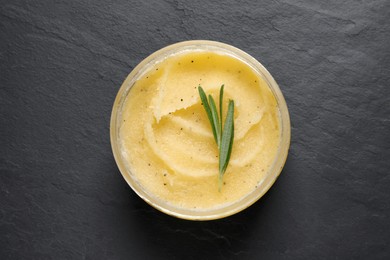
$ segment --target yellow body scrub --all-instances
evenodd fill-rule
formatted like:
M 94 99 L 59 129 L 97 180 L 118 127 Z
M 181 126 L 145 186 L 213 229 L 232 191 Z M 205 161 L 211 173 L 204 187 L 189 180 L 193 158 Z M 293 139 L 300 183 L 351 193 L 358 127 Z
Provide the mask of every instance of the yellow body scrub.
M 284 100 L 276 84 L 270 76 L 277 89 L 271 88 L 269 80 L 235 52 L 245 56 L 251 62 L 255 62 L 246 54 L 228 45 L 206 41 L 193 41 L 176 44 L 159 51 L 147 59 L 135 69 L 122 86 L 114 106 L 111 128 L 111 135 L 114 153 L 122 174 L 136 192 L 149 203 L 166 213 L 179 217 L 191 219 L 214 219 L 232 214 L 250 205 L 266 191 L 279 174 L 286 158 L 290 136 L 289 120 L 288 132 L 284 131 L 286 127 L 281 110 L 281 104 L 285 106 Z M 222 188 L 218 190 L 218 149 L 214 140 L 210 124 L 198 93 L 199 85 L 218 102 L 219 88 L 225 84 L 223 109 L 225 118 L 229 98 L 235 101 L 234 128 L 234 142 L 229 165 L 224 175 Z M 288 120 L 287 108 L 284 109 Z M 271 180 L 266 179 L 271 175 Z

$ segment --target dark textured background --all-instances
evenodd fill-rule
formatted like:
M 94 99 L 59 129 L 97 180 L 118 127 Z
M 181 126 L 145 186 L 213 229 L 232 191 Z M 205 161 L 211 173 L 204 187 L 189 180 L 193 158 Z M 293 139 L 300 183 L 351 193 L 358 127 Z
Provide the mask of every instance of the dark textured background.
M 0 259 L 223 259 L 390 259 L 390 253 L 390 68 L 390 4 L 389 0 L 365 1 L 278 0 L 261 2 L 232 0 L 215 2 L 181 1 L 112 1 L 108 0 L 58 1 L 0 1 L 0 168 Z M 109 121 L 112 104 L 122 82 L 135 65 L 152 52 L 169 44 L 188 39 L 206 39 L 222 41 L 242 49 L 261 61 L 277 80 L 289 106 L 292 123 L 292 142 L 289 156 L 282 174 L 270 191 L 252 207 L 232 217 L 213 222 L 192 222 L 172 218 L 154 210 L 135 195 L 122 178 L 112 156 L 109 138 Z

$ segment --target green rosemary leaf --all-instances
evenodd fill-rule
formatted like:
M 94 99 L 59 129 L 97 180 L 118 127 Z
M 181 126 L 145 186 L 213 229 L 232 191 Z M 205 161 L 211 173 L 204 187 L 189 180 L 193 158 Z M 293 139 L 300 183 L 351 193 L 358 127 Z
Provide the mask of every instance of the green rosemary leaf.
M 220 89 L 219 103 L 219 107 L 220 111 L 219 109 L 220 114 L 219 119 L 220 117 L 220 125 L 219 127 L 220 129 L 221 134 L 223 130 L 222 127 L 223 110 L 223 99 L 224 89 L 224 85 L 223 83 Z
M 214 137 L 216 143 L 218 144 L 218 139 L 215 127 L 214 126 L 213 118 L 211 110 L 205 93 L 202 87 L 199 84 L 198 89 L 199 93 L 203 106 L 205 109 L 207 115 L 210 122 L 210 123 Z
M 221 187 L 222 183 L 222 179 L 225 172 L 227 168 L 230 158 L 233 144 L 234 132 L 234 101 L 230 99 L 228 107 L 228 110 L 222 134 L 221 145 L 219 151 L 219 187 Z
M 209 103 L 211 111 L 213 122 L 214 128 L 216 129 L 217 143 L 218 149 L 220 146 L 221 140 L 221 136 L 220 121 L 218 117 L 218 114 L 215 102 L 212 96 L 210 94 L 209 97 Z

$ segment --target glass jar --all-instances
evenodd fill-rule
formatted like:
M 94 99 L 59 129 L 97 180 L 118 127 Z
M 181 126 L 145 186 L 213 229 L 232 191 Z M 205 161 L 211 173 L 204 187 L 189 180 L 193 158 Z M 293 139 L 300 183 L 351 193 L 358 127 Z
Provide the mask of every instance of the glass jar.
M 111 143 L 114 156 L 120 171 L 126 181 L 134 191 L 137 194 L 146 202 L 157 209 L 167 214 L 180 218 L 191 220 L 210 220 L 217 219 L 229 216 L 241 211 L 250 206 L 265 194 L 275 181 L 281 172 L 286 160 L 290 143 L 290 122 L 288 110 L 286 103 L 281 91 L 274 79 L 261 63 L 245 52 L 230 45 L 214 41 L 198 40 L 177 43 L 158 50 L 139 63 L 128 76 L 120 88 L 114 103 L 111 117 L 110 130 Z M 158 198 L 153 194 L 147 191 L 137 180 L 133 174 L 131 168 L 127 162 L 121 147 L 121 139 L 119 128 L 122 121 L 122 111 L 125 100 L 131 89 L 138 80 L 156 64 L 173 55 L 200 50 L 209 51 L 231 56 L 243 62 L 248 66 L 260 77 L 264 80 L 275 97 L 279 114 L 280 126 L 280 143 L 278 149 L 277 154 L 264 178 L 258 183 L 257 188 L 239 200 L 224 206 L 206 210 L 196 210 L 177 207 L 172 205 L 168 202 Z

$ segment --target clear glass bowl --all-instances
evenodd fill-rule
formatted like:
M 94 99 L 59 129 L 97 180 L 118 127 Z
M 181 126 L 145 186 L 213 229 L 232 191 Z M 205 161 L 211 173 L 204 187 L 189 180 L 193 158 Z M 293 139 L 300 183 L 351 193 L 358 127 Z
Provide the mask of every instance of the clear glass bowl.
M 213 41 L 199 40 L 180 42 L 163 48 L 153 53 L 136 66 L 126 79 L 119 90 L 114 103 L 111 117 L 110 130 L 111 145 L 115 159 L 120 171 L 124 178 L 133 190 L 146 202 L 157 209 L 165 213 L 179 218 L 191 220 L 210 220 L 217 219 L 229 216 L 239 212 L 250 206 L 264 195 L 269 189 L 280 174 L 285 163 L 290 145 L 290 137 L 291 133 L 288 109 L 282 93 L 274 79 L 261 63 L 245 52 L 230 45 Z M 122 113 L 122 108 L 127 95 L 134 84 L 149 68 L 158 62 L 163 60 L 167 57 L 178 53 L 191 51 L 192 50 L 207 50 L 225 54 L 236 58 L 242 61 L 252 68 L 257 74 L 265 80 L 276 99 L 279 108 L 280 130 L 280 143 L 277 155 L 270 169 L 262 181 L 258 184 L 258 188 L 241 199 L 224 207 L 202 211 L 198 210 L 192 210 L 175 207 L 147 192 L 137 181 L 132 174 L 131 170 L 127 165 L 121 151 L 119 129 Z

